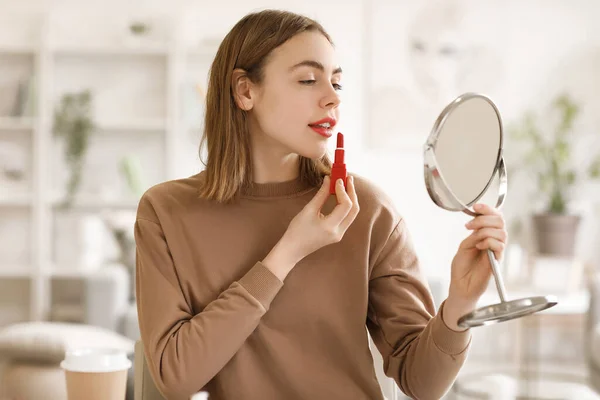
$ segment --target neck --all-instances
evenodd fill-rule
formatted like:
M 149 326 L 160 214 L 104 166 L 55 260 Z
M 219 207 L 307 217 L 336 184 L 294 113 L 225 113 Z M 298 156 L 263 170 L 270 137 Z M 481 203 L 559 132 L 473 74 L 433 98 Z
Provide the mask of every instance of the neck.
M 271 160 L 266 160 L 263 158 L 253 156 L 253 182 L 258 183 L 271 183 L 284 182 L 296 179 L 299 177 L 299 156 L 296 154 L 291 154 L 282 158 Z
M 290 151 L 280 144 L 263 134 L 253 134 L 251 143 L 252 149 L 253 182 L 261 184 L 268 183 L 286 182 L 299 178 L 300 155 Z

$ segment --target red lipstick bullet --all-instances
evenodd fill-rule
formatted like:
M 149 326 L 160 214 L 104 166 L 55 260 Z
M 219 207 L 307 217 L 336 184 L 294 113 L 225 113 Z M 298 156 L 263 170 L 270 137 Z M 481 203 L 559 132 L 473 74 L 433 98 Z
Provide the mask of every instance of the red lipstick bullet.
M 344 184 L 344 188 L 346 188 L 347 180 L 347 175 L 346 164 L 344 163 L 344 159 L 345 153 L 343 136 L 340 131 L 337 135 L 337 143 L 335 153 L 334 163 L 332 167 L 330 185 L 330 194 L 335 194 L 335 186 L 338 179 L 342 179 Z

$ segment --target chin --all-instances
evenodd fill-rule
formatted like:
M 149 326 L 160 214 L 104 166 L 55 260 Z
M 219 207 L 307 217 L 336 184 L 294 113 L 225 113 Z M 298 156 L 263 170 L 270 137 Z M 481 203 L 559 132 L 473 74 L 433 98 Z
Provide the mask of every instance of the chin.
M 316 146 L 311 148 L 307 148 L 299 149 L 298 154 L 306 158 L 312 159 L 315 160 L 319 159 L 324 156 L 327 152 L 327 147 L 328 146 L 325 145 L 321 146 Z

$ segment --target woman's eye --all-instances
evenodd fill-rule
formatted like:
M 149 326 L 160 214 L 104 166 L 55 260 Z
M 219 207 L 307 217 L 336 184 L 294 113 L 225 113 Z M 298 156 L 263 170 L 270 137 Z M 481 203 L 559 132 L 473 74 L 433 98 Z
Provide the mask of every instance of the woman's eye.
M 316 83 L 316 80 L 312 79 L 314 80 L 303 80 L 299 81 L 301 84 L 306 85 L 312 85 Z M 342 90 L 342 85 L 338 83 L 334 83 L 331 85 L 335 88 L 333 89 L 338 90 L 336 91 Z

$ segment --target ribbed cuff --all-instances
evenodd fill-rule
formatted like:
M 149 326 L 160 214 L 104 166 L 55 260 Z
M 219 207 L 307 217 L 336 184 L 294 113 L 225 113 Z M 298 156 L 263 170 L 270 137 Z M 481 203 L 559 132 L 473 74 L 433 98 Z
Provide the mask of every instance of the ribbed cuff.
M 250 294 L 262 304 L 266 311 L 269 309 L 271 303 L 279 291 L 283 286 L 283 282 L 272 273 L 263 263 L 259 261 L 239 280 L 239 284 L 245 288 Z
M 471 333 L 470 329 L 463 331 L 455 331 L 449 328 L 443 320 L 442 316 L 443 308 L 445 304 L 445 300 L 440 306 L 437 314 L 432 322 L 432 333 L 433 341 L 440 350 L 446 354 L 451 355 L 457 355 L 462 353 L 469 347 L 471 340 Z

